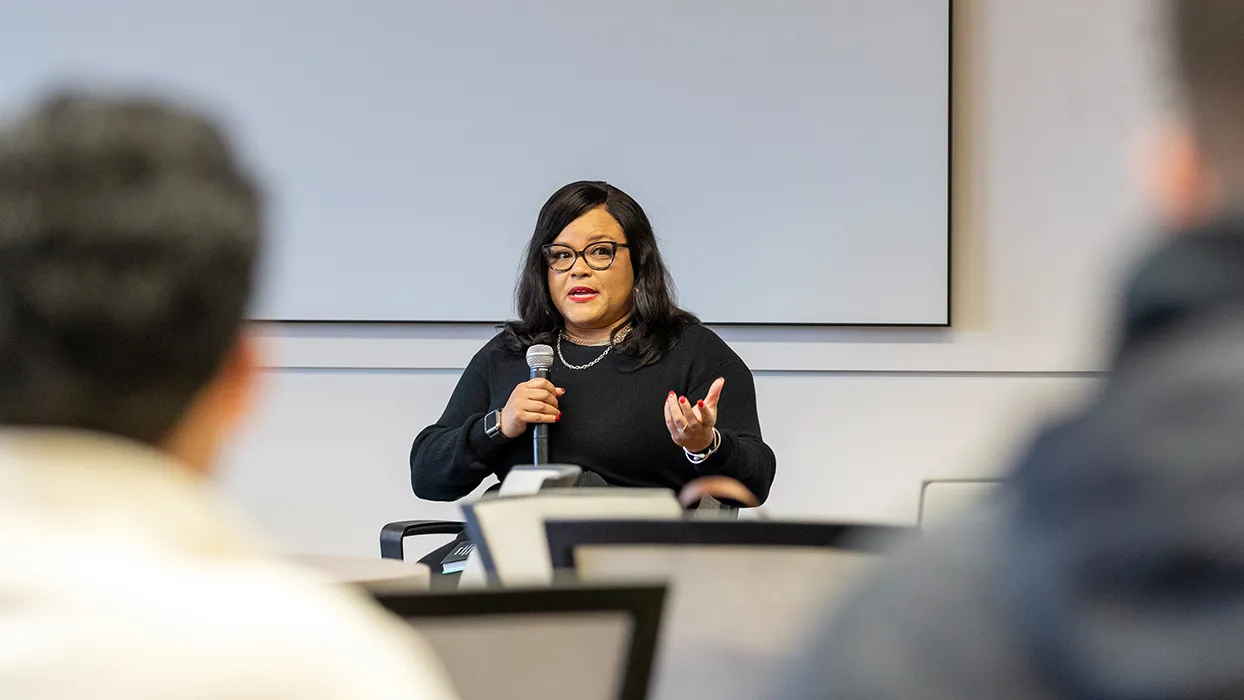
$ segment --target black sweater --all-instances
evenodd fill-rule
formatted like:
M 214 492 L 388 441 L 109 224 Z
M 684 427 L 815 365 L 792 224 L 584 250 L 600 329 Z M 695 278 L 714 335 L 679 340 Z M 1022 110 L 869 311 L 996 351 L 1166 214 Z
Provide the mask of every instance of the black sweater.
M 1189 700 L 1242 697 L 1241 641 L 1244 637 L 1244 288 L 1244 222 L 1237 219 L 1173 235 L 1137 269 L 1127 287 L 1119 339 L 1110 371 L 1086 405 L 1039 434 L 991 503 L 890 555 L 877 576 L 824 610 L 835 617 L 800 668 L 785 675 L 793 691 L 775 696 L 813 700 L 890 700 L 951 698 Z
M 688 326 L 661 361 L 639 369 L 615 351 L 587 370 L 570 370 L 556 357 L 549 380 L 566 391 L 559 401 L 562 419 L 549 427 L 549 456 L 552 463 L 577 465 L 600 476 L 611 485 L 678 489 L 696 477 L 720 474 L 738 479 L 763 501 L 767 497 L 776 469 L 775 455 L 762 439 L 758 418 L 753 377 L 744 362 L 712 331 L 698 324 Z M 410 456 L 412 486 L 417 497 L 444 502 L 466 496 L 491 474 L 503 478 L 511 466 L 532 463 L 531 432 L 500 445 L 485 434 L 483 417 L 489 412 L 503 408 L 515 387 L 530 378 L 525 356 L 505 349 L 500 334 L 477 353 L 463 374 L 441 419 L 416 437 Z M 703 398 L 717 377 L 727 380 L 719 404 L 717 427 L 722 436 L 721 448 L 703 464 L 694 466 L 672 440 L 664 420 L 663 404 L 671 390 L 693 402 Z M 579 346 L 564 341 L 562 349 L 569 364 L 583 365 L 598 357 L 604 348 Z

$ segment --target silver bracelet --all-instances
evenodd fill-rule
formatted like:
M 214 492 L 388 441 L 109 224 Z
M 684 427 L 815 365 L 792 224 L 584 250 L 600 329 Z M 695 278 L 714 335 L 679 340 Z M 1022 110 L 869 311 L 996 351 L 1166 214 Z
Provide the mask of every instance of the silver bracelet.
M 713 427 L 713 440 L 711 445 L 708 450 L 702 453 L 693 453 L 684 447 L 684 451 L 688 460 L 693 464 L 700 465 L 721 448 L 722 437 L 719 431 Z

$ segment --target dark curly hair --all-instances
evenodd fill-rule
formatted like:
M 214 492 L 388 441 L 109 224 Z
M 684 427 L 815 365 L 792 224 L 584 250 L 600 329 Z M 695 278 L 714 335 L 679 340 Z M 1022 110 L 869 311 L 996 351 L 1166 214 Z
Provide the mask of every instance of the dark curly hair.
M 261 199 L 251 181 L 237 165 L 224 136 L 210 120 L 154 100 L 64 93 L 53 95 L 0 130 L 0 424 L 92 429 L 156 445 L 166 439 L 237 343 L 250 295 L 261 226 Z

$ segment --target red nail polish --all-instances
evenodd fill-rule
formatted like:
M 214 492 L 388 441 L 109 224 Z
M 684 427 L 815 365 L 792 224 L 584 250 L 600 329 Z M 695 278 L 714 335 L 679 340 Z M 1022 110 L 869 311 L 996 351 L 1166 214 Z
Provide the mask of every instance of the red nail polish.
M 676 395 L 676 393 L 672 391 L 668 394 L 669 398 L 674 398 Z
M 704 401 L 700 399 L 697 403 L 697 406 L 702 409 L 705 407 Z
M 555 420 L 555 422 L 559 422 L 562 416 L 561 412 L 559 412 L 556 417 Z
M 680 397 L 680 402 L 687 405 L 688 401 L 686 398 L 687 397 Z

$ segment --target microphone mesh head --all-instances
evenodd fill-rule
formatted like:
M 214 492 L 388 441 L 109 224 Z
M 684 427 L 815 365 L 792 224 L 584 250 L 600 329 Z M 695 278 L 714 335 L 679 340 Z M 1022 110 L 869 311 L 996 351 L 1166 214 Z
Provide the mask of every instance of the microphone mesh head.
M 546 369 L 552 366 L 554 358 L 554 352 L 552 347 L 548 345 L 540 344 L 531 346 L 526 353 L 526 358 L 529 368 L 534 369 Z

